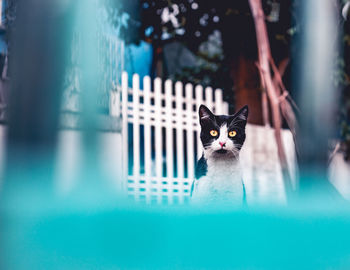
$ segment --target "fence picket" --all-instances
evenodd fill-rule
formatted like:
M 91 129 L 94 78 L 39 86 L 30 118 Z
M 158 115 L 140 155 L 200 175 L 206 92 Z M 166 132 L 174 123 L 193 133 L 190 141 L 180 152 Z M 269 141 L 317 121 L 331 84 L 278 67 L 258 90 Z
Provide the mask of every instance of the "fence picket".
M 133 136 L 133 174 L 136 180 L 137 178 L 138 180 L 140 173 L 140 133 L 139 112 L 139 94 L 140 90 L 139 83 L 139 76 L 136 74 L 134 74 L 132 79 L 133 81 Z M 137 201 L 139 198 L 139 189 L 138 187 L 139 181 L 136 181 L 135 198 Z
M 184 151 L 183 146 L 184 148 L 183 128 L 182 117 L 180 113 L 177 114 L 176 134 L 176 138 L 177 160 L 177 176 L 179 183 L 183 183 L 182 179 L 184 178 Z M 183 86 L 181 82 L 176 82 L 175 86 L 176 104 L 176 110 L 180 112 L 183 111 Z M 182 203 L 183 201 L 183 195 L 181 191 L 179 194 L 179 202 Z
M 215 92 L 215 106 L 216 114 L 219 114 L 220 115 L 224 113 L 224 109 L 222 105 L 223 101 L 223 94 L 221 89 L 216 89 Z
M 128 76 L 126 72 L 123 72 L 122 75 L 122 157 L 123 169 L 122 173 L 124 181 L 122 183 L 122 188 L 126 190 L 127 187 L 123 185 L 128 178 L 128 144 L 129 146 L 128 139 L 128 107 L 127 109 L 128 103 Z
M 187 175 L 191 183 L 194 177 L 194 152 L 193 125 L 193 118 L 191 117 L 193 113 L 192 101 L 193 99 L 193 86 L 190 84 L 186 84 L 185 91 L 186 89 L 186 97 L 187 123 L 187 127 L 186 125 L 187 133 L 186 131 L 187 137 L 187 167 L 188 171 Z
M 209 109 L 213 111 L 213 91 L 211 87 L 206 87 L 205 92 L 205 97 L 206 105 Z
M 196 112 L 197 118 L 196 116 L 196 121 L 198 124 L 196 131 L 197 129 L 197 160 L 201 157 L 202 153 L 202 144 L 200 138 L 200 130 L 198 112 L 199 114 L 199 107 L 204 103 L 203 98 L 203 88 L 201 85 L 197 85 L 195 89 L 196 93 Z
M 229 114 L 229 106 L 227 102 L 223 102 L 222 107 L 223 105 L 223 113 L 227 115 Z
M 172 112 L 172 83 L 169 79 L 165 83 L 165 94 L 166 98 L 165 102 L 166 110 L 166 163 L 167 175 L 168 180 L 172 185 L 174 175 L 173 172 L 173 133 Z M 172 203 L 172 194 L 170 194 L 169 199 L 169 203 Z
M 151 179 L 150 181 L 151 173 L 151 163 L 152 159 L 151 152 L 151 132 L 150 109 L 151 105 L 150 98 L 151 85 L 151 81 L 149 76 L 145 76 L 143 80 L 143 84 L 144 88 L 143 92 L 144 94 L 144 109 L 143 113 L 144 117 L 144 148 L 145 146 L 144 153 L 144 170 L 146 185 L 146 190 L 150 195 L 151 190 Z M 146 202 L 149 203 L 150 201 L 150 196 L 149 197 L 146 193 Z
M 161 103 L 161 87 L 162 82 L 160 78 L 156 78 L 154 81 L 154 87 L 155 99 L 154 103 L 155 109 L 155 168 L 157 180 L 157 190 L 158 190 L 157 194 L 158 202 L 162 201 L 161 200 L 161 182 L 160 178 L 162 177 L 162 137 L 161 116 L 161 112 L 160 112 L 162 104 Z

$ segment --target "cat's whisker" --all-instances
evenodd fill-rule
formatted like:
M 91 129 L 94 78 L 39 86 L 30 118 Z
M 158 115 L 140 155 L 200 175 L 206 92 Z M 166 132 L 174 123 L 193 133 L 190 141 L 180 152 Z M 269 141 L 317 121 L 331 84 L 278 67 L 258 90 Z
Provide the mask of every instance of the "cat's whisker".
M 236 159 L 237 159 L 239 155 L 239 151 L 235 151 L 235 148 L 233 152 L 232 150 L 232 152 Z

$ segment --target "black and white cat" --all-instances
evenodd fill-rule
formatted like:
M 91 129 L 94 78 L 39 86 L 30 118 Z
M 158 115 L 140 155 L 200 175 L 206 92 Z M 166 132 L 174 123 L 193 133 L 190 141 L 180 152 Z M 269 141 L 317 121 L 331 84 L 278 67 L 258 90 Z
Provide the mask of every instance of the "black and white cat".
M 192 197 L 192 201 L 206 204 L 209 203 L 225 203 L 237 205 L 241 205 L 245 199 L 245 192 L 239 160 L 239 154 L 246 137 L 245 132 L 245 128 L 248 116 L 248 106 L 245 106 L 234 115 L 214 115 L 206 106 L 201 105 L 199 109 L 199 116 L 201 128 L 200 136 L 204 149 L 203 154 L 196 167 L 196 180 L 193 182 L 191 191 Z

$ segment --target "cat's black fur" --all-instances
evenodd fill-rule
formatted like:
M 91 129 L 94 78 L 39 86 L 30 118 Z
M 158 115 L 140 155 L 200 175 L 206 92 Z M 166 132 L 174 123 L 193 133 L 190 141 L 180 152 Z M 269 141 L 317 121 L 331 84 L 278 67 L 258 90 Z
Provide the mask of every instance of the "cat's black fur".
M 208 169 L 207 162 L 203 154 L 202 156 L 197 162 L 195 170 L 195 177 L 197 180 L 203 176 L 205 176 L 207 173 Z M 193 182 L 191 187 L 191 191 L 190 195 L 192 196 L 193 191 L 194 187 L 194 182 Z
M 208 168 L 206 159 L 205 158 L 203 154 L 202 156 L 198 161 L 196 165 L 195 174 L 195 178 L 198 179 L 203 176 L 206 175 Z

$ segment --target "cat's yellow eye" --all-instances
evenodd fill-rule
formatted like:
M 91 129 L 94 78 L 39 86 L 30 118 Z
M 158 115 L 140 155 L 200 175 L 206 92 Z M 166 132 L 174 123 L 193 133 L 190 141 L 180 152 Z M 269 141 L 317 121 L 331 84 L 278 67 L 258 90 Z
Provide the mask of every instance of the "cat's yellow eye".
M 218 135 L 218 131 L 216 130 L 211 130 L 210 133 L 211 136 L 216 137 Z
M 229 137 L 235 137 L 237 133 L 236 131 L 231 131 L 228 133 Z

